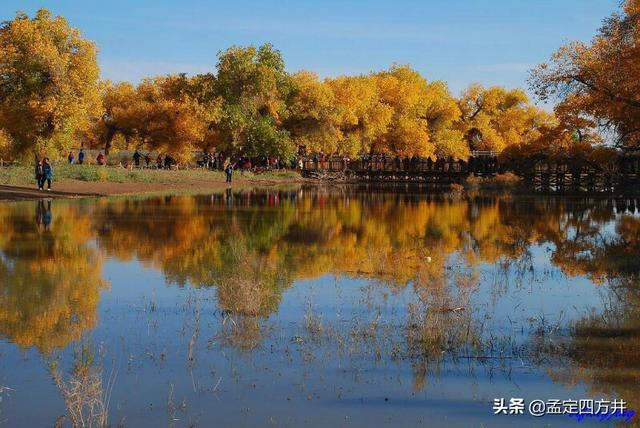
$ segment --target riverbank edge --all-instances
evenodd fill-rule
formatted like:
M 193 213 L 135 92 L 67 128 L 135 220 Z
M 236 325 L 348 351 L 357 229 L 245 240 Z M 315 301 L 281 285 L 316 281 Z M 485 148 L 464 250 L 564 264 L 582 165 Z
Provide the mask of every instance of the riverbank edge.
M 0 203 L 15 201 L 36 200 L 45 198 L 58 199 L 70 199 L 144 196 L 191 195 L 223 192 L 227 189 L 238 191 L 257 189 L 296 187 L 307 185 L 324 187 L 361 186 L 374 190 L 396 190 L 400 187 L 405 188 L 404 184 L 398 184 L 387 183 L 382 185 L 371 183 L 349 181 L 315 180 L 301 178 L 276 180 L 260 179 L 239 179 L 230 184 L 221 181 L 213 180 L 200 183 L 141 183 L 137 182 L 123 183 L 101 182 L 90 182 L 75 180 L 65 180 L 55 184 L 55 190 L 49 191 L 40 191 L 34 186 L 0 184 Z M 419 191 L 451 195 L 453 197 L 476 196 L 480 193 L 484 196 L 495 195 L 520 197 L 535 196 L 547 196 L 579 198 L 587 197 L 604 198 L 638 197 L 640 192 L 603 193 L 575 192 L 556 193 L 552 192 L 535 192 L 525 186 L 517 186 L 510 188 L 475 187 L 471 189 L 453 189 L 449 186 L 441 187 L 428 187 L 418 186 Z
M 494 194 L 520 196 L 541 196 L 548 195 L 574 197 L 636 197 L 640 195 L 640 189 L 627 189 L 617 192 L 537 192 L 521 180 L 502 183 L 491 181 L 438 186 L 415 183 L 389 182 L 367 182 L 355 180 L 337 180 L 305 178 L 299 175 L 287 177 L 270 178 L 257 176 L 246 177 L 240 174 L 229 184 L 217 174 L 207 178 L 199 177 L 183 177 L 177 180 L 151 181 L 147 182 L 135 181 L 116 182 L 112 181 L 90 181 L 67 178 L 54 182 L 52 191 L 38 190 L 35 184 L 13 183 L 0 183 L 0 202 L 52 198 L 61 199 L 94 198 L 118 196 L 155 196 L 179 194 L 195 194 L 218 193 L 230 188 L 236 191 L 265 188 L 309 185 L 325 187 L 342 186 L 360 186 L 374 190 L 418 189 L 425 192 L 446 193 L 456 196 L 473 195 L 480 192 L 485 195 Z
M 75 180 L 64 180 L 54 183 L 51 191 L 37 189 L 36 185 L 10 184 L 0 183 L 0 202 L 27 200 L 35 200 L 44 198 L 63 199 L 96 198 L 118 196 L 145 196 L 179 194 L 199 194 L 211 192 L 217 193 L 230 188 L 234 190 L 241 190 L 309 184 L 309 180 L 300 177 L 287 179 L 236 179 L 230 184 L 222 180 L 194 180 L 186 182 L 126 182 L 122 183 L 114 182 L 98 182 Z

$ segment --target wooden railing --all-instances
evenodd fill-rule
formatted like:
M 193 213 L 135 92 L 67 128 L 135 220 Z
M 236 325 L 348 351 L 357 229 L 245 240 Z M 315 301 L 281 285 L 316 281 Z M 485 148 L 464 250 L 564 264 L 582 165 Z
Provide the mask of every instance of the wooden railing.
M 323 171 L 336 173 L 341 172 L 351 175 L 359 175 L 375 173 L 403 173 L 408 175 L 425 174 L 469 174 L 488 175 L 498 173 L 499 165 L 496 157 L 480 156 L 467 160 L 441 159 L 433 160 L 429 158 L 397 159 L 386 157 L 375 157 L 352 160 L 345 158 L 329 158 L 307 159 L 303 161 L 303 173 Z
M 526 167 L 511 168 L 510 165 L 501 164 L 493 153 L 485 153 L 475 152 L 476 156 L 472 156 L 468 160 L 440 159 L 434 160 L 422 158 L 404 159 L 376 156 L 351 160 L 347 158 L 335 157 L 308 158 L 303 161 L 303 175 L 310 177 L 322 177 L 331 174 L 359 181 L 411 181 L 431 183 L 445 183 L 460 182 L 470 175 L 489 176 L 509 171 L 514 172 L 522 177 L 536 190 L 545 191 L 585 190 L 595 192 L 634 188 L 640 192 L 640 155 L 622 155 L 611 164 L 597 165 L 578 159 L 567 158 L 561 161 L 541 160 L 532 160 L 526 163 Z

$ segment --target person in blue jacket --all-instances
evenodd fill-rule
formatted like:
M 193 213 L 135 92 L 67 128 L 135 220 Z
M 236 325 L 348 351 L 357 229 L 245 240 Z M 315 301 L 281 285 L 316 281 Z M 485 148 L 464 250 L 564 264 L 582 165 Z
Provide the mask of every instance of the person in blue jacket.
M 232 182 L 232 178 L 234 167 L 232 163 L 230 161 L 229 163 L 225 169 L 226 177 L 226 183 L 230 183 Z
M 51 191 L 51 185 L 53 177 L 53 169 L 50 160 L 47 158 L 45 158 L 43 164 L 44 177 L 43 178 L 41 182 L 40 188 L 42 189 L 44 186 L 45 179 L 48 185 L 47 191 Z

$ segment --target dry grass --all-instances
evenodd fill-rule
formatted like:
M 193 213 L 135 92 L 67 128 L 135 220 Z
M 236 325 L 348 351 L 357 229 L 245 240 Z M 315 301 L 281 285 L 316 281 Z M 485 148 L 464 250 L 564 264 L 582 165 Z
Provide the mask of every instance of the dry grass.
M 229 314 L 224 316 L 222 328 L 214 338 L 215 340 L 219 341 L 221 345 L 238 349 L 244 352 L 251 351 L 259 347 L 262 341 L 263 336 L 262 319 L 256 316 L 236 315 Z
M 523 179 L 512 173 L 508 172 L 503 174 L 498 174 L 494 176 L 488 177 L 470 176 L 465 180 L 464 187 L 469 190 L 505 190 L 512 189 L 520 185 Z
M 116 375 L 112 370 L 105 385 L 102 378 L 103 374 L 101 369 L 96 367 L 75 368 L 73 373 L 66 381 L 58 370 L 52 370 L 52 376 L 64 399 L 68 417 L 74 427 L 93 427 L 100 428 L 109 426 L 108 422 L 110 399 Z
M 117 368 L 112 368 L 105 382 L 103 380 L 103 373 L 102 364 L 94 362 L 94 351 L 89 344 L 84 343 L 75 351 L 75 362 L 66 380 L 57 362 L 53 360 L 49 365 L 50 373 L 64 400 L 68 418 L 74 427 L 92 428 L 91 427 L 101 428 L 109 426 L 109 414 L 110 402 L 117 375 Z

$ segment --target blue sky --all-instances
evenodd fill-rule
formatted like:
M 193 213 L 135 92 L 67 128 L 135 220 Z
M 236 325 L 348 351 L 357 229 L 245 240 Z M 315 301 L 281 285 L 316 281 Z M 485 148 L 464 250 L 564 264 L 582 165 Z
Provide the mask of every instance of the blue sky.
M 619 0 L 421 0 L 348 1 L 344 0 L 283 1 L 127 0 L 97 1 L 91 0 L 1 0 L 0 5 L 0 20 L 12 19 L 18 9 L 31 14 L 42 6 L 64 16 L 87 37 L 94 40 L 100 49 L 99 59 L 104 79 L 138 81 L 145 76 L 176 72 L 198 73 L 214 70 L 217 52 L 231 45 L 272 43 L 282 51 L 288 70 L 310 69 L 322 76 L 363 73 L 388 67 L 393 63 L 410 64 L 430 80 L 445 79 L 456 94 L 470 83 L 501 84 L 510 87 L 525 86 L 528 69 L 547 58 L 562 43 L 571 40 L 590 40 L 603 19 L 618 7 Z

